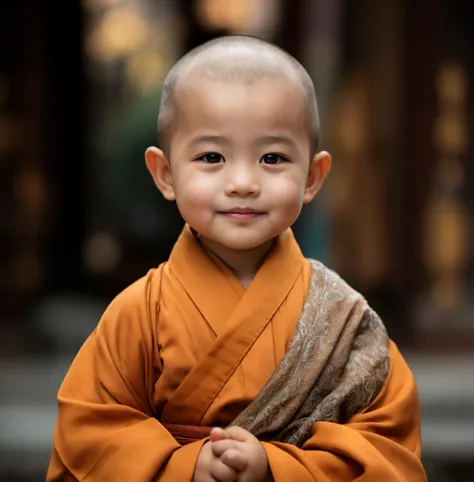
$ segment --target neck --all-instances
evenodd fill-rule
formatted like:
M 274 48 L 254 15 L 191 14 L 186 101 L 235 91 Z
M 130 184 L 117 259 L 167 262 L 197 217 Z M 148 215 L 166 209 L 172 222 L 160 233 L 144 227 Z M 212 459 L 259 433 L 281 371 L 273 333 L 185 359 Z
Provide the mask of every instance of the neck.
M 247 289 L 254 278 L 275 240 L 272 239 L 260 246 L 247 250 L 237 250 L 228 248 L 203 237 L 198 237 L 199 241 L 209 255 L 215 260 L 219 260 L 229 267 L 239 280 L 244 287 Z

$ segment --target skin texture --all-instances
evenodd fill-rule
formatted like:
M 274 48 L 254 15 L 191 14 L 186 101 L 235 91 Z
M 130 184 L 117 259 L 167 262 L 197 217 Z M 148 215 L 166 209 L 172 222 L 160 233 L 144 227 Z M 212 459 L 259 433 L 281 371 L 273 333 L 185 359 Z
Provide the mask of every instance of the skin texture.
M 175 64 L 166 77 L 163 84 L 157 127 L 160 144 L 168 156 L 170 151 L 169 138 L 176 123 L 177 99 L 176 90 L 183 80 L 195 82 L 199 79 L 216 80 L 248 84 L 263 77 L 274 78 L 286 78 L 303 89 L 305 93 L 306 130 L 311 140 L 311 157 L 315 154 L 319 140 L 319 120 L 317 103 L 312 80 L 304 67 L 286 52 L 273 45 L 259 39 L 243 36 L 232 36 L 215 39 L 189 52 Z
M 210 442 L 206 443 L 201 451 L 197 463 L 193 482 L 206 482 L 210 481 L 227 482 L 254 482 L 261 481 L 268 482 L 273 480 L 268 471 L 268 463 L 264 448 L 257 438 L 245 430 L 239 427 L 231 427 L 225 430 L 218 428 L 213 429 L 210 436 Z
M 242 482 L 264 481 L 269 482 L 274 479 L 269 472 L 268 462 L 264 448 L 257 438 L 247 431 L 239 427 L 234 426 L 225 430 L 216 428 L 211 432 L 212 452 L 216 456 L 230 468 L 234 469 L 238 475 L 235 480 Z
M 331 158 L 327 152 L 320 152 L 310 158 L 310 140 L 305 127 L 306 118 L 305 95 L 300 85 L 284 77 L 275 79 L 263 77 L 249 84 L 227 83 L 220 81 L 205 81 L 181 82 L 178 88 L 178 121 L 170 141 L 170 160 L 158 147 L 150 147 L 146 152 L 147 166 L 157 186 L 167 200 L 176 201 L 182 217 L 199 235 L 202 243 L 209 252 L 223 261 L 233 270 L 244 285 L 248 285 L 275 239 L 296 221 L 304 204 L 312 201 L 320 188 L 330 168 Z
M 232 468 L 232 466 L 226 462 L 225 458 L 215 454 L 212 448 L 213 443 L 205 443 L 200 453 L 196 464 L 196 468 L 193 479 L 193 482 L 207 482 L 211 481 L 228 482 L 233 482 L 237 480 L 238 472 Z

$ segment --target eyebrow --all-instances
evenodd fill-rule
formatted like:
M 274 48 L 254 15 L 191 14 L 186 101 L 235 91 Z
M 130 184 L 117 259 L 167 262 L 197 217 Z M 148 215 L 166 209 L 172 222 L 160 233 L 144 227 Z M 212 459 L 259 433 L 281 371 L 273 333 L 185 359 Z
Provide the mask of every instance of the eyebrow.
M 223 145 L 227 145 L 231 142 L 226 136 L 206 134 L 201 134 L 203 135 L 198 135 L 192 138 L 188 141 L 188 145 L 191 146 L 202 143 L 211 143 Z M 261 145 L 276 144 L 281 144 L 289 146 L 295 146 L 296 144 L 292 137 L 284 134 L 276 134 L 272 135 L 265 135 L 260 137 L 256 142 Z
M 259 143 L 262 144 L 282 144 L 290 146 L 294 146 L 296 143 L 293 139 L 292 137 L 282 134 L 277 134 L 275 135 L 267 135 L 263 136 L 259 139 Z
M 197 135 L 188 141 L 188 145 L 190 146 L 195 145 L 201 143 L 214 143 L 223 145 L 227 144 L 231 143 L 230 142 L 228 138 L 224 136 L 214 135 Z

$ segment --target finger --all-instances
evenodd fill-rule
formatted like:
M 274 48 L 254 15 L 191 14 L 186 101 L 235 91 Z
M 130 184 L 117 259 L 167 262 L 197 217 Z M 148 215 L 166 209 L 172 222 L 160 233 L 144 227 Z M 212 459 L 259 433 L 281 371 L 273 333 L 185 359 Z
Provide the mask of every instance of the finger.
M 209 472 L 211 476 L 219 482 L 236 482 L 238 474 L 236 470 L 222 462 L 220 459 L 215 459 L 212 463 L 210 467 L 210 471 Z
M 215 442 L 221 440 L 223 440 L 229 437 L 225 430 L 221 428 L 217 427 L 213 428 L 210 434 L 210 438 L 211 442 Z
M 221 461 L 238 472 L 241 472 L 247 469 L 248 465 L 248 458 L 245 454 L 238 450 L 234 449 L 230 449 L 225 451 L 220 458 Z
M 237 442 L 231 439 L 225 439 L 227 440 L 216 441 L 218 442 L 213 442 L 211 445 L 212 452 L 216 457 L 220 457 L 226 450 L 233 449 L 238 449 L 239 445 L 240 442 Z
M 249 440 L 249 438 L 253 438 L 253 435 L 249 432 L 242 428 L 237 426 L 233 426 L 226 429 L 227 435 L 232 439 L 236 441 L 238 441 L 245 442 Z

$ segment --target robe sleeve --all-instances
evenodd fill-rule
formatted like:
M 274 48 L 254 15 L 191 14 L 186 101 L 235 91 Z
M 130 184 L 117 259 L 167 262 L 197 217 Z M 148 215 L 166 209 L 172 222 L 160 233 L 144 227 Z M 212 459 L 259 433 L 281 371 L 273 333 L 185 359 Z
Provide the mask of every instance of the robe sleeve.
M 54 435 L 54 446 L 46 482 L 80 480 L 86 482 L 106 481 L 149 482 L 192 481 L 196 461 L 204 441 L 199 441 L 182 448 L 154 416 L 152 400 L 154 385 L 161 372 L 157 339 L 157 310 L 156 291 L 160 289 L 156 281 L 159 273 L 155 272 L 140 280 L 120 294 L 106 310 L 96 329 L 86 341 L 75 358 L 60 388 L 58 395 L 58 418 Z
M 318 422 L 314 425 L 311 438 L 300 448 L 284 443 L 263 443 L 275 482 L 283 482 L 288 480 L 327 482 L 336 480 L 342 482 L 356 481 L 367 482 L 423 482 L 427 480 L 420 458 L 420 418 L 418 393 L 413 375 L 394 343 L 390 341 L 390 372 L 385 384 L 380 393 L 367 409 L 351 418 L 346 425 L 326 422 Z

